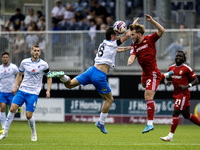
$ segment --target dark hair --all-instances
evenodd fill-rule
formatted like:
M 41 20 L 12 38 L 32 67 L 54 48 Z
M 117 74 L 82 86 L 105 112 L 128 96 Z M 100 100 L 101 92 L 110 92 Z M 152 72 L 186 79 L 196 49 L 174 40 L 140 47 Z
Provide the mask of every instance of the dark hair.
M 186 62 L 186 57 L 184 52 L 182 51 L 177 51 L 178 54 L 178 52 L 182 53 L 184 58 L 183 63 Z
M 10 56 L 9 52 L 3 52 L 1 56 L 2 58 L 5 54 L 6 55 Z
M 18 12 L 21 12 L 21 9 L 20 8 L 16 8 L 17 13 Z
M 111 39 L 111 35 L 115 35 L 116 33 L 114 31 L 112 26 L 111 26 L 107 29 L 106 30 L 106 34 L 105 32 L 106 38 L 106 40 L 110 40 Z

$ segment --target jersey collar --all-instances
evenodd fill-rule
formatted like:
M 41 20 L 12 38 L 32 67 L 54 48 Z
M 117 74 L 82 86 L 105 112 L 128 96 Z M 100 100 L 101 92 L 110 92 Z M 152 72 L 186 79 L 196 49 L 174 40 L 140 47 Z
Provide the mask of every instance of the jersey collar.
M 35 62 L 33 60 L 32 61 L 32 57 L 31 60 L 34 64 Z M 40 62 L 40 57 L 38 61 L 39 62 L 36 62 L 37 63 Z

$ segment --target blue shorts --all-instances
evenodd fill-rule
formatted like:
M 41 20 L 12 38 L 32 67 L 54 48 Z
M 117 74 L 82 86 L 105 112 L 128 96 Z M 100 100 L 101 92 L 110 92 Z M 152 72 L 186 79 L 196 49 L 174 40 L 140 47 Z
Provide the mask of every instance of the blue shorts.
M 101 94 L 106 94 L 111 92 L 111 90 L 107 82 L 107 75 L 103 72 L 99 70 L 94 66 L 93 66 L 89 68 L 85 71 L 85 72 L 75 77 L 78 81 L 78 82 L 84 86 L 88 84 L 93 84 L 100 95 Z
M 10 105 L 8 106 L 11 106 L 12 100 L 14 96 L 13 93 L 4 93 L 0 92 L 0 103 L 5 103 Z
M 13 99 L 12 103 L 14 103 L 20 106 L 21 107 L 25 101 L 26 107 L 26 111 L 34 112 L 35 109 L 37 104 L 38 97 L 39 96 L 35 94 L 31 94 L 18 90 L 16 94 Z

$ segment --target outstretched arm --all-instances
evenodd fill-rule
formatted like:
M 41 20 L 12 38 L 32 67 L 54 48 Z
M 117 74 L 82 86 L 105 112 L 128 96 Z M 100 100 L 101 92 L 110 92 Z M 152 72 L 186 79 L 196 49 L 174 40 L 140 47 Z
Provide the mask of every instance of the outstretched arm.
M 145 14 L 145 16 L 146 20 L 150 22 L 158 29 L 157 34 L 160 38 L 161 37 L 165 30 L 161 25 L 157 22 L 149 15 Z
M 118 47 L 117 52 L 119 53 L 127 51 L 131 49 L 131 46 L 127 46 L 129 47 Z

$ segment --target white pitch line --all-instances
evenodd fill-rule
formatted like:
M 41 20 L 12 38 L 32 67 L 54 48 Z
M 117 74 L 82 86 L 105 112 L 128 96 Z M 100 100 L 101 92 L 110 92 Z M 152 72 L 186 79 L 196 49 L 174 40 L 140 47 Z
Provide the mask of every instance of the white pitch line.
M 167 145 L 171 146 L 169 145 L 174 146 L 180 145 L 189 146 L 193 146 L 200 145 L 200 144 L 195 144 L 197 143 L 191 144 L 187 144 L 175 143 L 169 142 L 171 143 L 167 142 L 163 142 L 165 143 L 139 143 L 123 144 L 116 144 L 118 143 L 114 144 L 88 144 L 90 143 L 81 144 L 83 147 L 83 145 L 86 146 L 99 146 L 97 145 L 102 146 L 130 146 L 128 145 L 133 146 L 140 146 L 147 145 L 151 146 L 156 145 Z M 35 146 L 40 145 L 47 145 L 46 143 L 42 144 L 43 143 L 39 144 L 32 144 L 34 143 L 26 144 L 1 144 L 0 142 L 0 145 L 13 145 L 17 146 L 24 145 L 33 145 L 31 146 L 37 145 Z M 65 145 L 64 143 L 64 146 L 70 145 L 74 145 L 78 146 L 80 144 L 76 143 L 70 143 L 72 144 L 67 144 Z M 55 145 L 60 145 L 58 144 L 48 143 L 48 146 Z

